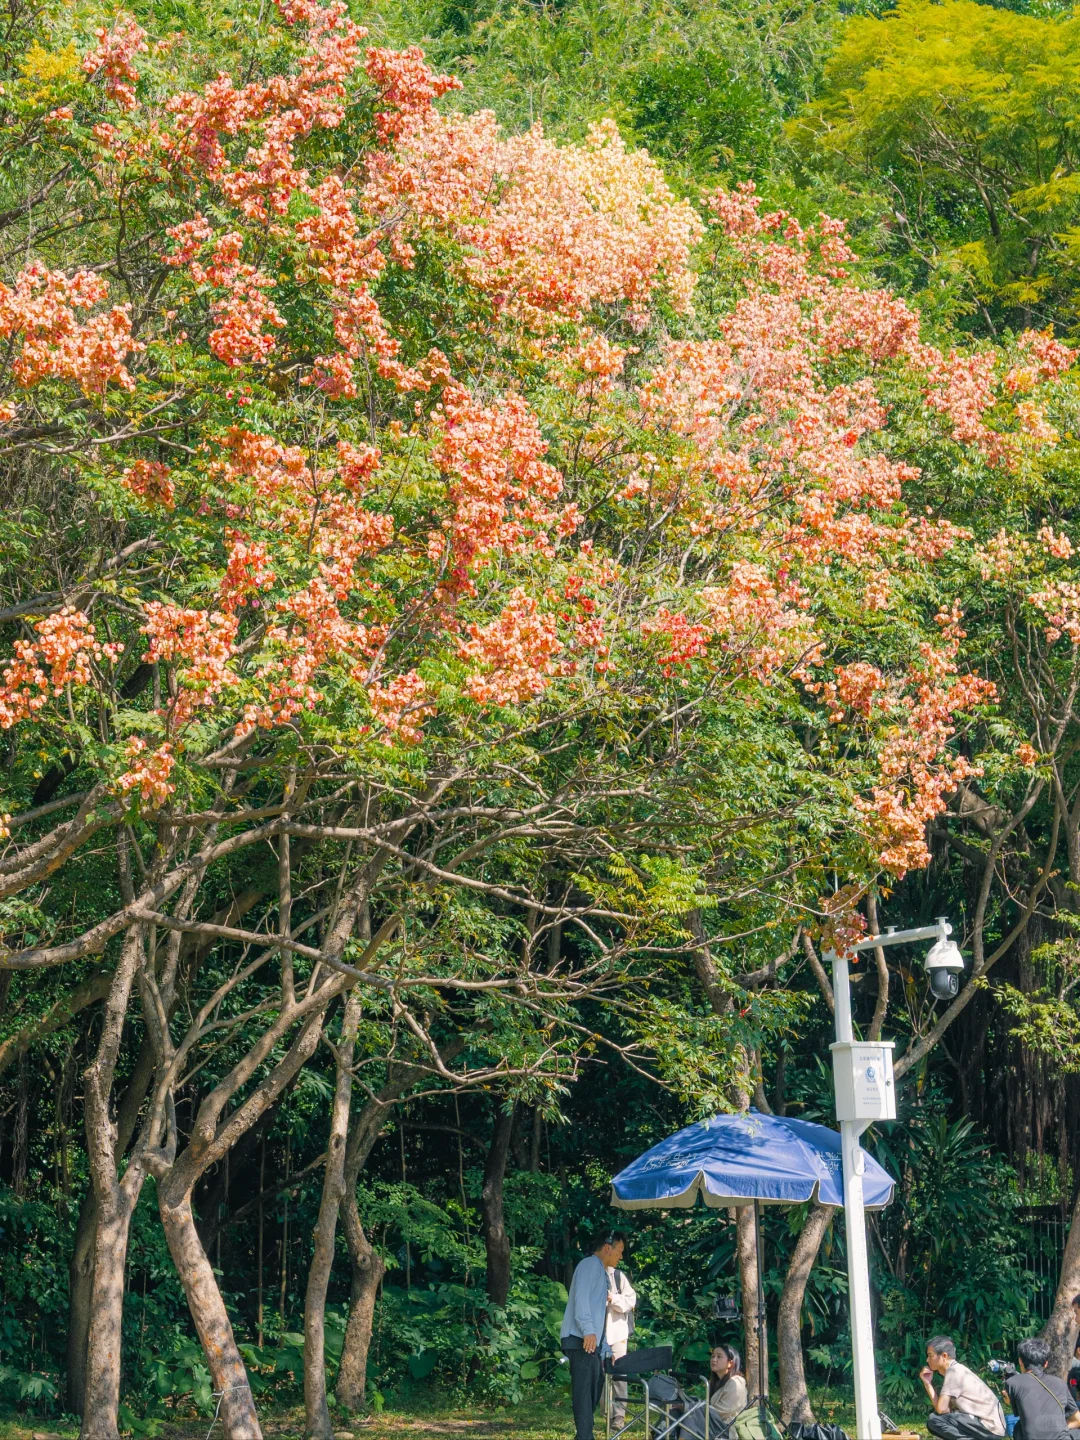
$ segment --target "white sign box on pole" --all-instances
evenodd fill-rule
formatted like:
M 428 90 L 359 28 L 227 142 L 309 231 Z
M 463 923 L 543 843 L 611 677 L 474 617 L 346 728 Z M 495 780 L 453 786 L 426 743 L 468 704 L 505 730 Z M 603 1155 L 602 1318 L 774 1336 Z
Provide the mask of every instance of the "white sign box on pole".
M 842 1042 L 831 1044 L 833 1062 L 837 1119 L 841 1121 L 859 1121 L 868 1122 L 896 1119 L 896 1105 L 893 1075 L 893 1042 Z

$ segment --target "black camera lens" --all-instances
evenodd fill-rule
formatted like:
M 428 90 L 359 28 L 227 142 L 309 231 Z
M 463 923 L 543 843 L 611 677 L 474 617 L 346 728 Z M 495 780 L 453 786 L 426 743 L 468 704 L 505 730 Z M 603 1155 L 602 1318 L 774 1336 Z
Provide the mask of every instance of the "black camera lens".
M 935 968 L 930 971 L 930 987 L 934 996 L 939 999 L 951 999 L 957 995 L 959 988 L 959 977 L 956 972 L 942 968 Z

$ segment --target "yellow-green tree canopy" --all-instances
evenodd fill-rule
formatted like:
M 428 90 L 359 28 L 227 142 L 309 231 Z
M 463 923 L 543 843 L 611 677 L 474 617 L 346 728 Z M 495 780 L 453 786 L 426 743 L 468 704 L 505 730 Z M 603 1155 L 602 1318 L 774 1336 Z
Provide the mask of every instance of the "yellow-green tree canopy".
M 963 0 L 904 0 L 884 18 L 851 18 L 827 69 L 823 95 L 791 129 L 804 158 L 864 177 L 888 193 L 898 230 L 930 266 L 963 272 L 987 315 L 1015 323 L 1054 320 L 1077 323 L 1076 262 L 1080 255 L 1080 185 L 1077 122 L 1080 117 L 1080 17 L 1038 18 Z

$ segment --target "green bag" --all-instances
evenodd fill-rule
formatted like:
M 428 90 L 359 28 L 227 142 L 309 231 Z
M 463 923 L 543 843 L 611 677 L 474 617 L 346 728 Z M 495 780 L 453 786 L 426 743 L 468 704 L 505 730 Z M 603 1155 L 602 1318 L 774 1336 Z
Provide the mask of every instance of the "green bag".
M 764 1414 L 764 1426 L 762 1422 L 762 1412 L 756 1405 L 741 1412 L 734 1420 L 733 1427 L 736 1440 L 782 1440 L 781 1433 L 772 1418 L 766 1410 Z

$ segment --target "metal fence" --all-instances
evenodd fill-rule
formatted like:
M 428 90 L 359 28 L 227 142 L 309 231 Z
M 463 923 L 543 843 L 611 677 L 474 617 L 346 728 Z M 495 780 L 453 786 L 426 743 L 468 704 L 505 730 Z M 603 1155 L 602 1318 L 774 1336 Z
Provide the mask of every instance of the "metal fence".
M 1030 1302 L 1033 1316 L 1044 1322 L 1049 1319 L 1052 1311 L 1068 1229 L 1068 1218 L 1063 1206 L 1025 1206 L 1017 1208 L 1016 1215 L 1025 1227 L 1025 1237 L 1021 1254 L 1024 1265 L 1033 1277 Z

